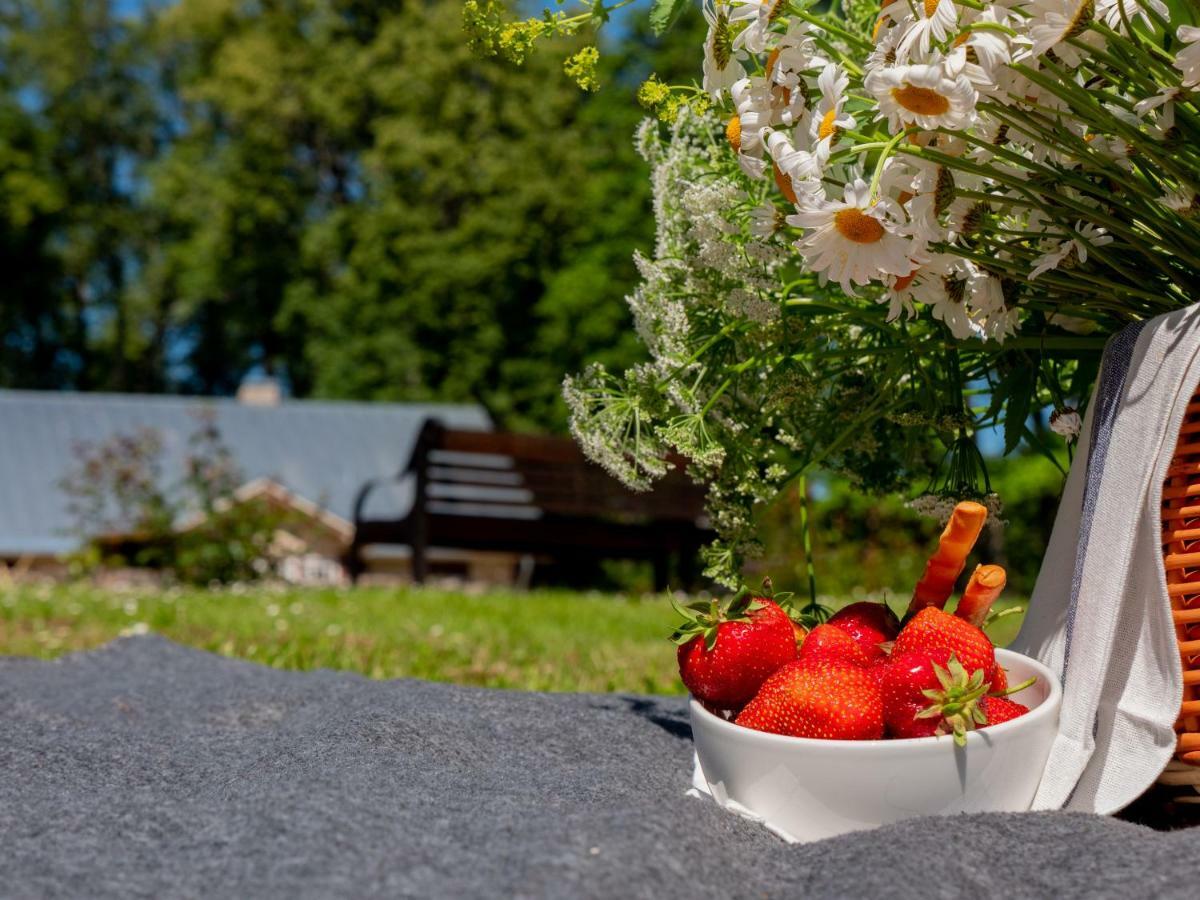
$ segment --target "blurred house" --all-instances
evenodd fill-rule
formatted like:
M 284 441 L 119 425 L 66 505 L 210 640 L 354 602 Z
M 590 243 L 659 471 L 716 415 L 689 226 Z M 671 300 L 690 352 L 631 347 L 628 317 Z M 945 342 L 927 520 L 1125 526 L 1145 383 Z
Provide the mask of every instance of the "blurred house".
M 149 428 L 163 439 L 164 481 L 170 485 L 181 480 L 188 441 L 201 415 L 210 414 L 246 481 L 235 495 L 239 502 L 266 502 L 288 513 L 288 530 L 277 535 L 277 545 L 285 551 L 280 573 L 287 580 L 306 583 L 344 583 L 344 558 L 353 536 L 353 511 L 356 495 L 366 481 L 393 476 L 405 466 L 424 421 L 433 417 L 454 428 L 490 430 L 491 422 L 482 408 L 472 405 L 340 402 L 283 399 L 275 383 L 263 381 L 245 385 L 237 398 L 221 398 L 0 390 L 0 563 L 11 575 L 64 573 L 63 557 L 80 546 L 60 481 L 78 464 L 77 447 Z M 511 577 L 515 558 L 501 554 L 442 551 L 431 560 L 437 568 L 487 580 Z M 407 548 L 381 548 L 365 559 L 367 579 L 408 576 Z M 373 515 L 401 516 L 412 502 L 412 488 L 400 480 L 392 489 L 372 494 Z M 194 527 L 195 521 L 181 521 L 178 528 Z

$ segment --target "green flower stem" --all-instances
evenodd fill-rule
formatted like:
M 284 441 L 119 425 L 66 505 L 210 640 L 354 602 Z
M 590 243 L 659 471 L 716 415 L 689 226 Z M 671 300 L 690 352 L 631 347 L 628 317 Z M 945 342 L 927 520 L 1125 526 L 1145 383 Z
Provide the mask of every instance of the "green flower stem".
M 798 8 L 793 5 L 789 8 L 793 16 L 816 26 L 841 38 L 851 45 L 868 52 L 873 48 L 871 42 L 860 35 L 850 31 L 834 23 L 832 16 L 826 15 L 819 16 L 811 14 L 807 10 Z M 841 57 L 842 53 L 838 52 L 831 55 Z M 846 62 L 839 58 L 839 62 Z
M 813 557 L 813 545 L 811 531 L 811 517 L 810 498 L 808 492 L 807 476 L 801 475 L 798 479 L 797 488 L 801 498 L 801 530 L 809 593 L 809 603 L 803 612 L 812 615 L 818 614 L 820 609 L 817 599 L 815 564 Z
M 1055 193 L 1054 198 L 1059 205 L 1075 210 L 1083 220 L 1089 220 L 1105 226 L 1112 235 L 1125 237 L 1130 244 L 1143 248 L 1145 259 L 1173 280 L 1175 276 L 1159 258 L 1154 248 L 1143 241 L 1139 233 L 1122 220 L 1074 200 L 1064 193 Z M 1037 197 L 1025 181 L 996 170 L 925 148 L 918 148 L 905 145 L 898 148 L 901 152 L 938 162 L 950 168 L 966 171 L 1007 185 L 1032 198 Z M 1131 284 L 1144 282 L 1144 277 L 1124 272 Z M 1039 204 L 1044 209 L 1053 215 L 1053 209 Z M 1049 174 L 1057 174 L 1050 170 Z
M 895 135 L 883 148 L 876 163 L 870 186 L 870 196 L 873 202 L 878 199 L 879 186 L 887 160 L 891 157 L 897 146 L 911 133 L 911 129 L 904 129 Z

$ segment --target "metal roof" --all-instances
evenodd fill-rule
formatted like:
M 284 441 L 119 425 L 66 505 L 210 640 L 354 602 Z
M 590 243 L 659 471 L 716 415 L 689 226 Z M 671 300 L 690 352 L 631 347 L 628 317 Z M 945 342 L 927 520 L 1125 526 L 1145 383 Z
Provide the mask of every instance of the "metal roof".
M 490 429 L 491 423 L 484 409 L 471 405 L 285 400 L 277 406 L 248 406 L 233 399 L 146 395 L 0 390 L 0 555 L 53 554 L 71 551 L 77 544 L 60 481 L 78 462 L 75 448 L 82 442 L 99 443 L 117 434 L 130 434 L 143 427 L 157 430 L 164 442 L 164 479 L 171 484 L 181 479 L 188 438 L 197 429 L 197 412 L 212 410 L 223 440 L 231 450 L 246 480 L 268 478 L 345 519 L 352 519 L 354 498 L 365 480 L 394 475 L 406 464 L 422 422 L 434 417 L 452 427 Z M 412 496 L 403 486 L 397 490 L 375 492 L 372 496 L 372 514 L 403 514 Z

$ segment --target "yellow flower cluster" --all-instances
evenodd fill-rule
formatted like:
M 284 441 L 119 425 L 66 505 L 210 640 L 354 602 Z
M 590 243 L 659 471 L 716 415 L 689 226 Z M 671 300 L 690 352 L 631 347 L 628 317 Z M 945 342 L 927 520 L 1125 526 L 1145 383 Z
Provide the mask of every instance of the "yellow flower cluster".
M 463 8 L 464 28 L 468 35 L 472 49 L 490 56 L 500 56 L 518 65 L 524 64 L 539 38 L 571 33 L 574 29 L 563 14 L 546 11 L 543 17 L 514 22 L 503 22 L 501 15 L 503 7 L 494 0 L 465 0 Z M 592 66 L 594 80 L 595 62 Z M 585 55 L 586 50 L 575 56 Z
M 682 110 L 686 108 L 699 115 L 703 115 L 712 106 L 708 96 L 700 93 L 684 94 L 661 81 L 656 74 L 652 74 L 639 88 L 637 95 L 638 103 L 653 114 L 661 121 L 669 124 L 675 122 Z
M 599 80 L 597 74 L 597 67 L 599 60 L 599 52 L 595 46 L 587 46 L 564 61 L 564 71 L 566 75 L 574 80 L 581 89 L 589 91 L 599 90 Z

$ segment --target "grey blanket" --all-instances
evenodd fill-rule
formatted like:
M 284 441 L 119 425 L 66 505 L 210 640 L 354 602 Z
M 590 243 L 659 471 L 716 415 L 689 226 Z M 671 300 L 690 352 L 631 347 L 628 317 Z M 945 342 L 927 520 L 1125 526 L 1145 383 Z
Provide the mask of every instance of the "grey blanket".
M 686 797 L 693 749 L 680 698 L 515 693 L 413 681 L 375 682 L 347 674 L 279 672 L 143 636 L 52 662 L 0 658 L 0 893 L 7 897 L 778 897 L 1195 898 L 1200 890 L 1200 831 L 1161 833 L 1126 822 L 1068 814 L 983 815 L 921 820 L 810 845 L 792 847 L 703 799 Z

